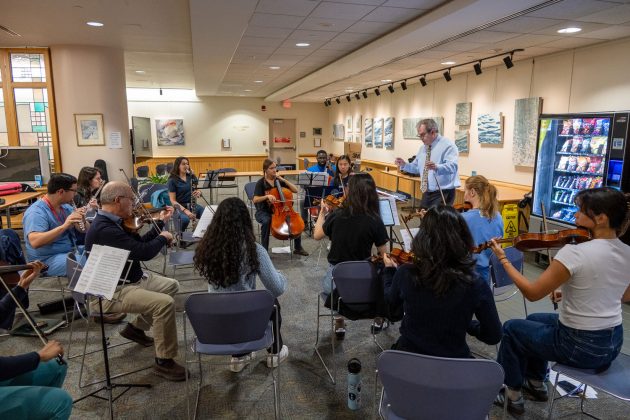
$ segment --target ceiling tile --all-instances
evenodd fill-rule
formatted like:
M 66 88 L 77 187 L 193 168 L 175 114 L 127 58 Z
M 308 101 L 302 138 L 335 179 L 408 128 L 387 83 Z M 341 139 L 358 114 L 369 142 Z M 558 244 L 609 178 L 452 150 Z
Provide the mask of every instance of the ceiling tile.
M 591 22 L 579 22 L 572 20 L 568 20 L 552 26 L 545 29 L 533 32 L 537 34 L 550 35 L 559 35 L 563 37 L 588 37 L 588 33 L 592 31 L 602 29 L 608 26 L 603 24 Z M 572 34 L 558 34 L 557 30 L 568 27 L 578 27 L 582 29 L 580 32 Z
M 297 28 L 301 24 L 304 19 L 303 17 L 284 15 L 269 14 L 259 13 L 254 13 L 249 23 L 251 25 L 268 27 L 287 28 L 292 29 Z
M 298 16 L 306 16 L 317 6 L 317 2 L 309 0 L 260 0 L 255 12 L 275 14 L 287 14 L 287 11 L 291 11 L 288 14 Z
M 377 35 L 381 35 L 390 31 L 399 26 L 395 23 L 379 22 L 375 22 L 361 21 L 356 23 L 347 29 L 346 32 L 353 33 L 360 33 Z
M 379 7 L 361 19 L 365 21 L 378 22 L 403 23 L 409 21 L 427 12 L 426 10 L 418 9 L 412 9 L 389 7 Z
M 434 51 L 444 51 L 457 52 L 468 51 L 473 50 L 479 48 L 488 48 L 487 44 L 471 42 L 457 41 L 453 41 L 446 44 L 444 44 L 432 49 Z
M 630 21 L 630 3 L 625 5 L 619 5 L 615 7 L 610 8 L 588 15 L 580 17 L 574 19 L 580 21 L 594 22 L 606 24 L 618 24 L 625 23 Z
M 365 16 L 375 9 L 375 6 L 327 2 L 323 2 L 311 13 L 311 17 L 349 19 L 353 19 L 358 20 Z
M 300 61 L 304 56 L 287 55 L 279 53 L 277 53 L 270 56 L 263 64 L 267 66 L 277 66 L 284 67 L 292 65 Z
M 339 34 L 338 32 L 324 31 L 302 30 L 295 30 L 287 39 L 293 40 L 297 40 L 306 42 L 317 41 L 328 41 L 332 39 Z
M 544 47 L 559 48 L 567 49 L 580 47 L 593 44 L 602 42 L 602 40 L 598 39 L 585 38 L 571 37 L 572 38 L 567 38 L 555 41 L 546 44 L 540 45 Z
M 491 27 L 492 31 L 510 32 L 521 33 L 527 33 L 541 30 L 562 22 L 562 20 L 558 19 L 543 18 L 527 16 L 522 16 Z
M 589 32 L 587 36 L 591 38 L 604 39 L 609 39 L 611 40 L 630 36 L 630 26 L 625 26 L 617 25 Z
M 307 17 L 297 29 L 310 30 L 316 30 L 337 31 L 341 32 L 349 27 L 355 23 L 357 19 L 345 19 L 323 18 Z
M 355 49 L 361 44 L 365 43 L 375 38 L 375 35 L 371 34 L 355 33 L 351 33 L 345 32 L 336 37 L 335 40 L 336 41 L 353 43 Z
M 426 9 L 431 9 L 443 4 L 447 3 L 450 1 L 442 0 L 390 0 L 385 2 L 382 6 L 393 7 L 411 8 Z
M 291 34 L 292 30 L 293 29 L 285 28 L 268 27 L 249 25 L 244 35 L 245 36 L 251 36 L 271 38 L 279 38 L 284 39 Z
M 494 43 L 506 40 L 515 37 L 519 35 L 519 33 L 513 32 L 499 32 L 492 30 L 484 30 L 472 34 L 460 39 L 463 41 L 481 43 Z
M 356 49 L 356 44 L 353 42 L 343 42 L 335 39 L 322 46 L 319 50 L 323 50 L 344 51 L 350 51 Z
M 265 46 L 271 48 L 277 48 L 283 41 L 283 39 L 275 38 L 256 37 L 248 36 L 243 36 L 239 44 L 239 47 L 252 47 Z
M 296 47 L 296 40 L 287 40 L 282 43 L 278 49 L 278 53 L 292 55 L 304 56 L 309 55 L 320 47 L 325 43 L 321 41 L 309 40 L 310 46 L 308 47 Z
M 598 12 L 607 8 L 615 7 L 616 5 L 612 3 L 604 2 L 593 0 L 564 0 L 562 1 L 551 5 L 531 13 L 527 16 L 557 19 L 573 19 Z

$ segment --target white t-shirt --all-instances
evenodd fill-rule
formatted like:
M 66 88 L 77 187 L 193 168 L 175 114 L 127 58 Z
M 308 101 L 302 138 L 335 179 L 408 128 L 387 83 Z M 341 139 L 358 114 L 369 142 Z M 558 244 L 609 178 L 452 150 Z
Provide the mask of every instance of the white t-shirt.
M 621 298 L 630 284 L 630 247 L 617 239 L 595 239 L 578 245 L 566 245 L 557 254 L 555 258 L 567 268 L 571 275 L 570 279 L 561 286 L 562 294 L 559 319 L 562 324 L 570 328 L 593 331 L 612 327 L 622 324 Z

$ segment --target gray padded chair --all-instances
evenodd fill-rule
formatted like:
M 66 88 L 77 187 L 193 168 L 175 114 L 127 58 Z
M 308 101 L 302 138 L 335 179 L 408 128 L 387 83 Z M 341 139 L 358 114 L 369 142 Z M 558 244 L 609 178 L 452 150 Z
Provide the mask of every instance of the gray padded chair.
M 455 420 L 465 419 L 469 420 L 486 419 L 495 398 L 503 386 L 504 371 L 497 362 L 485 359 L 464 359 L 444 358 L 391 350 L 387 350 L 380 355 L 377 362 L 377 372 L 383 386 L 379 408 L 381 419 L 428 419 Z M 504 405 L 503 418 L 506 414 L 507 405 Z
M 186 365 L 197 362 L 199 370 L 199 376 L 193 418 L 196 418 L 203 379 L 201 355 L 226 356 L 253 352 L 271 347 L 274 341 L 274 333 L 279 327 L 271 322 L 270 318 L 275 305 L 273 296 L 266 290 L 252 290 L 237 292 L 191 294 L 187 299 L 183 315 L 185 359 Z M 275 417 L 279 418 L 280 402 L 279 364 L 278 368 L 272 370 Z M 187 334 L 187 317 L 195 335 L 189 343 Z M 186 379 L 188 419 L 190 418 L 189 385 L 188 374 Z M 190 350 L 197 354 L 197 358 L 192 360 L 187 359 Z M 230 359 L 226 357 L 227 365 Z
M 519 291 L 514 284 L 496 255 L 492 252 L 490 259 L 490 278 L 492 291 L 496 302 L 501 302 L 509 299 L 516 295 Z M 510 263 L 520 272 L 522 273 L 523 267 L 523 253 L 514 247 L 509 247 L 504 249 L 505 254 Z M 526 300 L 523 295 L 523 302 L 526 318 L 528 314 Z

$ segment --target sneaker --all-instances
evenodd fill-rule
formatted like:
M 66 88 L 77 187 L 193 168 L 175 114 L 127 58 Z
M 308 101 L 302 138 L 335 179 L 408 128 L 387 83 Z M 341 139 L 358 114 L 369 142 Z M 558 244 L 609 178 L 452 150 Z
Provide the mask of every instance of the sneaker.
M 374 334 L 380 333 L 383 329 L 385 329 L 389 327 L 389 322 L 388 320 L 381 317 L 376 317 L 374 319 L 370 329 L 371 333 Z
M 524 414 L 525 412 L 524 404 L 525 406 L 524 400 L 521 395 L 518 400 L 512 400 L 508 398 L 508 402 L 507 407 L 508 412 L 514 416 L 520 416 Z M 494 404 L 502 408 L 504 407 L 505 398 L 506 398 L 505 394 L 505 390 L 501 390 L 495 399 Z
M 239 357 L 232 357 L 230 361 L 230 371 L 237 373 L 242 371 L 251 361 L 255 356 L 255 352 Z
M 285 345 L 283 345 L 278 355 L 274 354 L 269 354 L 267 357 L 267 366 L 270 368 L 274 368 L 278 366 L 280 362 L 281 364 L 288 357 L 289 353 L 288 347 Z
M 186 380 L 186 369 L 180 365 L 172 359 L 162 359 L 156 358 L 156 363 L 153 368 L 156 375 L 166 379 L 170 381 L 180 382 Z
M 110 324 L 117 324 L 123 321 L 127 314 L 125 313 L 104 313 L 102 319 L 103 319 L 103 323 Z M 91 315 L 92 320 L 100 324 L 101 318 L 100 314 L 95 314 Z
M 144 331 L 139 329 L 135 327 L 129 322 L 124 329 L 119 332 L 121 336 L 127 339 L 135 342 L 146 347 L 151 347 L 154 343 L 154 339 L 146 335 Z
M 340 318 L 335 318 L 335 335 L 338 340 L 344 340 L 346 331 L 345 326 L 345 321 L 343 318 L 339 317 Z
M 304 256 L 309 256 L 309 253 L 302 248 L 298 248 L 300 249 L 295 249 L 293 252 L 294 254 Z
M 523 383 L 522 390 L 530 396 L 533 400 L 541 402 L 545 402 L 549 400 L 548 390 L 546 385 L 544 382 L 540 387 L 536 387 L 531 384 L 529 380 L 526 379 Z

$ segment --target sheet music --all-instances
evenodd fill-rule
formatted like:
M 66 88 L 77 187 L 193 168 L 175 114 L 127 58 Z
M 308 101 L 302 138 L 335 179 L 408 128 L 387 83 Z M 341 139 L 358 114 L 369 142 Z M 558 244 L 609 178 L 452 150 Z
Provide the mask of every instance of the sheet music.
M 399 226 L 400 224 L 397 211 L 395 198 L 391 197 L 380 197 L 379 200 L 379 208 L 380 216 L 385 226 Z
M 413 239 L 417 234 L 419 232 L 419 228 L 409 228 L 410 231 L 412 235 L 411 237 L 406 229 L 402 229 L 401 228 L 400 233 L 403 239 L 404 249 L 407 253 L 411 251 L 411 243 Z
M 329 174 L 326 172 L 303 172 L 298 175 L 298 180 L 297 185 L 304 186 L 315 186 L 324 187 L 329 185 Z
M 198 221 L 195 229 L 192 236 L 198 238 L 203 237 L 208 227 L 211 222 L 216 211 L 219 205 L 212 205 L 205 207 L 201 217 Z
M 108 246 L 94 245 L 83 268 L 74 290 L 80 293 L 89 294 L 96 296 L 102 296 L 109 300 L 113 298 L 114 293 L 128 258 L 130 251 Z

